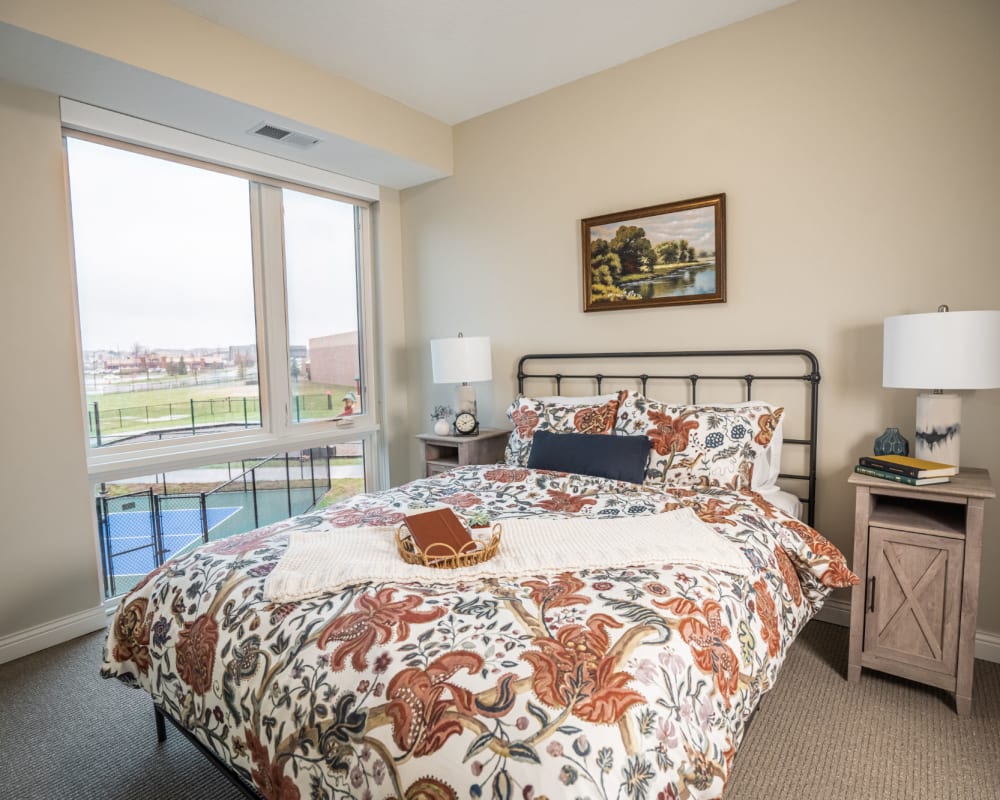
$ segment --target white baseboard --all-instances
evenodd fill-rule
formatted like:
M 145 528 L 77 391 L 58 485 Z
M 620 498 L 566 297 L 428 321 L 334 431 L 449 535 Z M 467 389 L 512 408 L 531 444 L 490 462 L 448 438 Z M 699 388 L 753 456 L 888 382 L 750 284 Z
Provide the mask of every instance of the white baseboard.
M 0 664 L 5 663 L 104 628 L 107 623 L 107 615 L 103 605 L 55 620 L 0 638 Z
M 987 661 L 1000 663 L 1000 635 L 994 633 L 982 631 L 977 631 L 975 653 L 975 657 Z
M 815 617 L 817 620 L 846 627 L 850 627 L 850 602 L 837 599 L 828 599 L 823 607 Z M 976 634 L 975 657 L 990 662 L 1000 663 L 1000 635 L 980 630 Z

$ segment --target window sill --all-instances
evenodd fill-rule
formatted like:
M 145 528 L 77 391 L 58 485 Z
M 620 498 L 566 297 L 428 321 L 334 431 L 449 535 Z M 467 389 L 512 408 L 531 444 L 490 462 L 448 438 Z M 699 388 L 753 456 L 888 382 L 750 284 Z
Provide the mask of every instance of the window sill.
M 197 466 L 220 459 L 233 460 L 243 457 L 268 455 L 278 452 L 353 441 L 369 438 L 380 429 L 372 420 L 358 419 L 323 423 L 307 423 L 280 434 L 257 431 L 250 433 L 215 435 L 208 434 L 179 441 L 168 446 L 158 442 L 155 452 L 147 448 L 130 447 L 88 451 L 88 476 L 92 482 L 144 475 Z

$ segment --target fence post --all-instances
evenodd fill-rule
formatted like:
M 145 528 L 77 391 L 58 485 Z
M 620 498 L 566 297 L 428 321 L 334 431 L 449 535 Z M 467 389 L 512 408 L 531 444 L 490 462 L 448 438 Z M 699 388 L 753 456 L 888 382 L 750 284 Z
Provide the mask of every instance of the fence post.
M 295 404 L 296 418 L 296 422 L 301 422 L 300 401 L 300 395 L 294 395 Z
M 113 596 L 110 592 L 109 578 L 111 578 L 110 565 L 110 541 L 109 528 L 106 511 L 106 496 L 95 498 L 96 502 L 98 527 L 105 597 L 109 598 Z
M 259 519 L 257 496 L 256 479 L 256 466 L 250 470 L 252 491 L 254 516 L 254 524 L 255 528 L 260 526 Z
M 291 488 L 290 468 L 289 463 L 289 455 L 286 450 L 285 457 L 286 479 L 286 488 L 288 512 L 289 517 L 293 515 L 292 507 Z
M 247 428 L 248 426 L 248 417 L 247 402 L 247 398 L 245 395 L 242 399 L 243 401 L 243 405 L 244 427 Z
M 142 494 L 147 494 L 147 500 L 149 505 L 150 517 L 152 528 L 152 540 L 153 558 L 154 566 L 160 566 L 164 561 L 164 557 L 166 550 L 163 539 L 162 511 L 160 505 L 160 497 L 154 493 L 152 486 Z
M 310 474 L 312 501 L 314 507 L 318 499 L 316 492 L 316 457 L 318 453 L 318 448 L 310 448 L 309 452 Z
M 203 543 L 208 543 L 209 539 L 209 532 L 207 516 L 206 497 L 206 492 L 201 492 L 199 496 L 203 538 Z
M 96 438 L 97 447 L 102 447 L 101 432 L 100 419 L 99 406 L 97 401 L 93 401 L 93 409 L 94 427 Z
M 195 412 L 195 402 L 192 397 L 190 400 L 190 411 L 191 421 L 192 435 L 196 435 Z

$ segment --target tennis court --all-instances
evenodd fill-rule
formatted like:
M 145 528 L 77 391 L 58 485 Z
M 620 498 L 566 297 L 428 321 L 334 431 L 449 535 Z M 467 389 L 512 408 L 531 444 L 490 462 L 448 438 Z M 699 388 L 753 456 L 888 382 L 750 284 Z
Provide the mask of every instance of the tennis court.
M 197 508 L 183 508 L 157 511 L 117 511 L 108 513 L 106 519 L 107 546 L 110 557 L 114 559 L 114 573 L 119 576 L 132 575 L 144 575 L 153 569 L 158 562 L 154 562 L 157 537 L 154 527 L 154 512 L 159 518 L 159 538 L 162 544 L 162 561 L 203 540 L 201 511 Z M 241 511 L 242 507 L 206 508 L 208 528 L 210 532 Z
M 168 559 L 188 553 L 203 542 L 219 541 L 309 511 L 333 488 L 330 464 L 332 448 L 322 447 L 297 452 L 212 466 L 204 471 L 192 470 L 145 477 L 120 484 L 103 484 L 95 499 L 106 597 L 116 597 L 130 590 L 148 573 Z M 227 479 L 209 491 L 169 491 L 175 483 L 200 488 L 210 476 Z M 146 484 L 145 488 L 133 489 L 129 483 Z M 236 465 L 243 469 L 234 475 Z

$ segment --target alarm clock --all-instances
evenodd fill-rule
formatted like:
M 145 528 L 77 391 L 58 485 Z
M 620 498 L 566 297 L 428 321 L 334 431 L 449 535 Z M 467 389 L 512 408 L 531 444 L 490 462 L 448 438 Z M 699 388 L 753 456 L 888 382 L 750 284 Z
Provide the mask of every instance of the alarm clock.
M 475 415 L 469 412 L 461 412 L 456 417 L 453 424 L 456 435 L 466 436 L 477 435 L 479 428 L 479 424 Z

